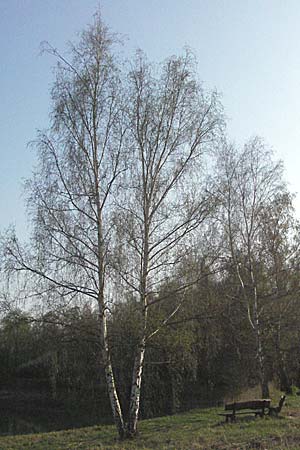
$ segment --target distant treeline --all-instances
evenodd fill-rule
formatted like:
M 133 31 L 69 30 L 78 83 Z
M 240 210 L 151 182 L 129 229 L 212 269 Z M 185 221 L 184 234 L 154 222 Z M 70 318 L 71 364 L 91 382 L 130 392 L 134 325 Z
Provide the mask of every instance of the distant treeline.
M 260 382 L 259 363 L 256 357 L 256 340 L 248 318 L 247 309 L 236 291 L 237 287 L 229 271 L 222 277 L 205 277 L 205 268 L 198 266 L 199 274 L 202 270 L 202 281 L 190 288 L 181 309 L 173 319 L 154 336 L 146 356 L 141 411 L 142 417 L 170 414 L 186 409 L 217 404 L 246 387 L 253 386 Z M 0 340 L 1 362 L 0 374 L 3 383 L 13 382 L 17 379 L 26 379 L 48 391 L 53 400 L 60 396 L 84 399 L 90 403 L 96 400 L 105 418 L 111 415 L 101 360 L 97 314 L 87 305 L 68 309 L 62 314 L 49 313 L 36 320 L 19 310 L 8 313 L 1 322 Z M 298 295 L 287 292 L 275 298 L 267 297 L 262 315 L 265 362 L 268 380 L 274 380 L 280 388 L 288 392 L 294 383 L 300 385 L 300 350 L 299 305 Z M 130 368 L 133 362 L 133 354 L 137 339 L 138 310 L 133 299 L 115 305 L 109 324 L 112 353 L 122 404 L 127 405 L 130 393 Z M 156 303 L 151 319 L 157 325 L 176 300 L 174 292 L 171 297 Z M 169 289 L 167 285 L 160 295 L 165 298 Z M 191 269 L 196 270 L 196 265 L 191 263 Z

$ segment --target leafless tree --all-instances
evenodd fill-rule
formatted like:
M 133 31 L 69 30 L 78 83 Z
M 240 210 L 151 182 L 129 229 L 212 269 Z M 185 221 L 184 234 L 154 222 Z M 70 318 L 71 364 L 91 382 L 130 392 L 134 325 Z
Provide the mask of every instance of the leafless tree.
M 33 234 L 30 244 L 24 249 L 13 234 L 6 242 L 5 254 L 7 268 L 25 272 L 31 276 L 35 291 L 53 307 L 53 301 L 61 300 L 62 305 L 81 298 L 88 298 L 98 305 L 103 361 L 110 400 L 114 417 L 120 436 L 124 434 L 124 423 L 113 374 L 107 332 L 107 303 L 106 299 L 107 277 L 107 262 L 110 248 L 112 200 L 120 173 L 126 168 L 125 147 L 126 129 L 120 72 L 112 55 L 112 48 L 117 40 L 102 23 L 100 16 L 96 15 L 93 24 L 82 33 L 79 45 L 71 45 L 71 57 L 66 58 L 48 44 L 44 44 L 44 50 L 57 58 L 56 78 L 52 91 L 51 128 L 46 132 L 40 132 L 34 144 L 38 154 L 38 165 L 31 180 L 27 182 L 28 206 L 33 225 Z
M 194 59 L 188 50 L 182 57 L 172 57 L 156 68 L 149 64 L 143 54 L 139 51 L 129 76 L 129 129 L 131 145 L 130 171 L 124 178 L 125 190 L 122 204 L 119 204 L 118 219 L 119 239 L 119 256 L 116 262 L 116 270 L 124 284 L 134 295 L 137 300 L 140 313 L 139 332 L 139 341 L 136 348 L 131 390 L 128 424 L 128 435 L 136 434 L 145 351 L 149 339 L 157 333 L 161 327 L 166 325 L 178 310 L 182 301 L 177 303 L 155 330 L 150 328 L 148 318 L 151 306 L 162 299 L 157 298 L 159 287 L 173 276 L 176 269 L 191 248 L 193 241 L 193 235 L 200 225 L 209 215 L 213 207 L 213 197 L 205 186 L 203 173 L 204 169 L 205 152 L 215 144 L 221 130 L 223 121 L 217 93 L 207 94 L 196 80 Z M 184 281 L 178 280 L 177 286 L 184 296 Z
M 46 43 L 45 49 L 57 59 L 56 79 L 52 91 L 51 127 L 48 131 L 39 133 L 34 145 L 38 154 L 38 163 L 31 180 L 27 182 L 28 208 L 34 231 L 29 246 L 22 246 L 13 232 L 5 241 L 5 269 L 25 273 L 31 280 L 32 292 L 51 309 L 88 299 L 98 306 L 102 355 L 111 406 L 119 436 L 134 435 L 137 430 L 142 375 L 146 344 L 174 315 L 180 306 L 179 302 L 155 329 L 149 329 L 147 320 L 149 307 L 156 302 L 159 286 L 169 278 L 188 251 L 191 236 L 211 211 L 213 198 L 201 181 L 203 154 L 216 140 L 224 123 L 217 93 L 207 94 L 195 78 L 195 67 L 189 51 L 181 58 L 170 58 L 155 72 L 140 53 L 125 78 L 112 50 L 117 40 L 102 23 L 100 16 L 96 14 L 94 22 L 81 36 L 80 44 L 71 46 L 71 57 L 65 57 Z M 121 292 L 120 285 L 129 289 L 136 297 L 140 313 L 138 346 L 135 353 L 128 420 L 125 424 L 116 386 L 108 337 L 107 315 L 113 311 L 109 302 Z
M 219 197 L 221 201 L 220 216 L 220 222 L 224 232 L 224 254 L 228 256 L 239 284 L 239 293 L 247 309 L 248 320 L 255 336 L 256 348 L 256 354 L 263 397 L 269 397 L 268 382 L 265 359 L 264 336 L 264 326 L 262 322 L 262 316 L 264 309 L 265 286 L 261 281 L 265 245 L 262 241 L 264 223 L 262 219 L 263 214 L 277 197 L 285 192 L 285 186 L 282 179 L 282 164 L 273 161 L 271 152 L 267 150 L 262 140 L 258 138 L 252 138 L 240 152 L 234 146 L 225 143 L 223 149 L 219 156 L 218 171 L 220 186 Z
M 261 227 L 260 236 L 261 248 L 261 257 L 264 267 L 263 274 L 265 278 L 264 285 L 266 291 L 265 296 L 265 308 L 271 323 L 270 332 L 274 349 L 273 359 L 280 383 L 280 389 L 291 394 L 292 381 L 287 366 L 288 342 L 294 342 L 295 329 L 298 329 L 299 317 L 297 313 L 299 297 L 299 252 L 300 248 L 299 235 L 299 222 L 296 218 L 293 206 L 293 195 L 285 191 L 275 196 L 272 200 L 262 211 L 260 215 Z

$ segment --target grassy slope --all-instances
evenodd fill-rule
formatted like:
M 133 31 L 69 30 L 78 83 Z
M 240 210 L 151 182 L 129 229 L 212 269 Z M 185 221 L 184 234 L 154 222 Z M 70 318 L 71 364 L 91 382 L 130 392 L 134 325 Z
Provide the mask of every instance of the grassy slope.
M 279 419 L 266 417 L 264 419 L 241 416 L 236 424 L 224 424 L 218 414 L 223 408 L 214 408 L 203 410 L 194 410 L 187 413 L 174 416 L 168 416 L 140 422 L 139 435 L 134 441 L 117 442 L 114 426 L 100 426 L 41 434 L 0 437 L 0 449 L 7 450 L 39 449 L 43 450 L 76 449 L 96 450 L 101 449 L 173 449 L 180 450 L 213 449 L 217 450 L 234 449 L 238 450 L 249 449 L 300 449 L 300 397 L 293 396 L 288 398 Z

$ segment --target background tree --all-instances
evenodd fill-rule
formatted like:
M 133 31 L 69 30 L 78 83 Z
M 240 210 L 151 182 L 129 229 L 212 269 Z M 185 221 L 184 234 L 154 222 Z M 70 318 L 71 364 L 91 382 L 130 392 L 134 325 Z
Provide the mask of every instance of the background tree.
M 281 389 L 287 393 L 291 393 L 292 381 L 287 365 L 289 343 L 294 340 L 293 336 L 297 327 L 298 315 L 299 271 L 298 267 L 299 255 L 299 223 L 295 216 L 293 205 L 293 196 L 285 190 L 275 197 L 262 211 L 260 215 L 261 228 L 260 232 L 261 252 L 261 258 L 264 262 L 263 272 L 265 279 L 265 308 L 272 325 L 269 336 L 273 341 L 271 345 L 273 348 L 272 357 L 279 380 Z
M 224 151 L 220 153 L 219 168 L 219 176 L 222 181 L 220 194 L 221 206 L 220 224 L 223 228 L 227 248 L 224 253 L 228 255 L 231 266 L 235 273 L 238 286 L 236 294 L 237 302 L 242 299 L 247 310 L 248 320 L 256 340 L 255 351 L 257 358 L 259 375 L 263 397 L 269 397 L 268 382 L 268 371 L 266 361 L 266 337 L 268 325 L 263 317 L 265 305 L 264 297 L 266 292 L 266 286 L 262 277 L 264 268 L 263 247 L 262 237 L 264 224 L 262 220 L 262 213 L 281 195 L 286 191 L 282 178 L 282 164 L 273 162 L 271 153 L 267 150 L 260 138 L 253 138 L 244 146 L 243 150 L 239 152 L 230 145 L 225 144 Z

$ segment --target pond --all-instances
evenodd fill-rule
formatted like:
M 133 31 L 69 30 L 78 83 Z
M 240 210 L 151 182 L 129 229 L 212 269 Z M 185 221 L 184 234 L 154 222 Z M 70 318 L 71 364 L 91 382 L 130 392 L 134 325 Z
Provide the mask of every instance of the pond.
M 112 423 L 112 419 L 102 412 L 104 410 L 96 399 L 88 400 L 68 396 L 62 392 L 59 393 L 58 398 L 54 400 L 49 397 L 49 393 L 42 389 L 35 389 L 22 386 L 23 388 L 10 386 L 0 389 L 0 435 L 13 434 L 11 435 L 53 431 L 103 424 Z

